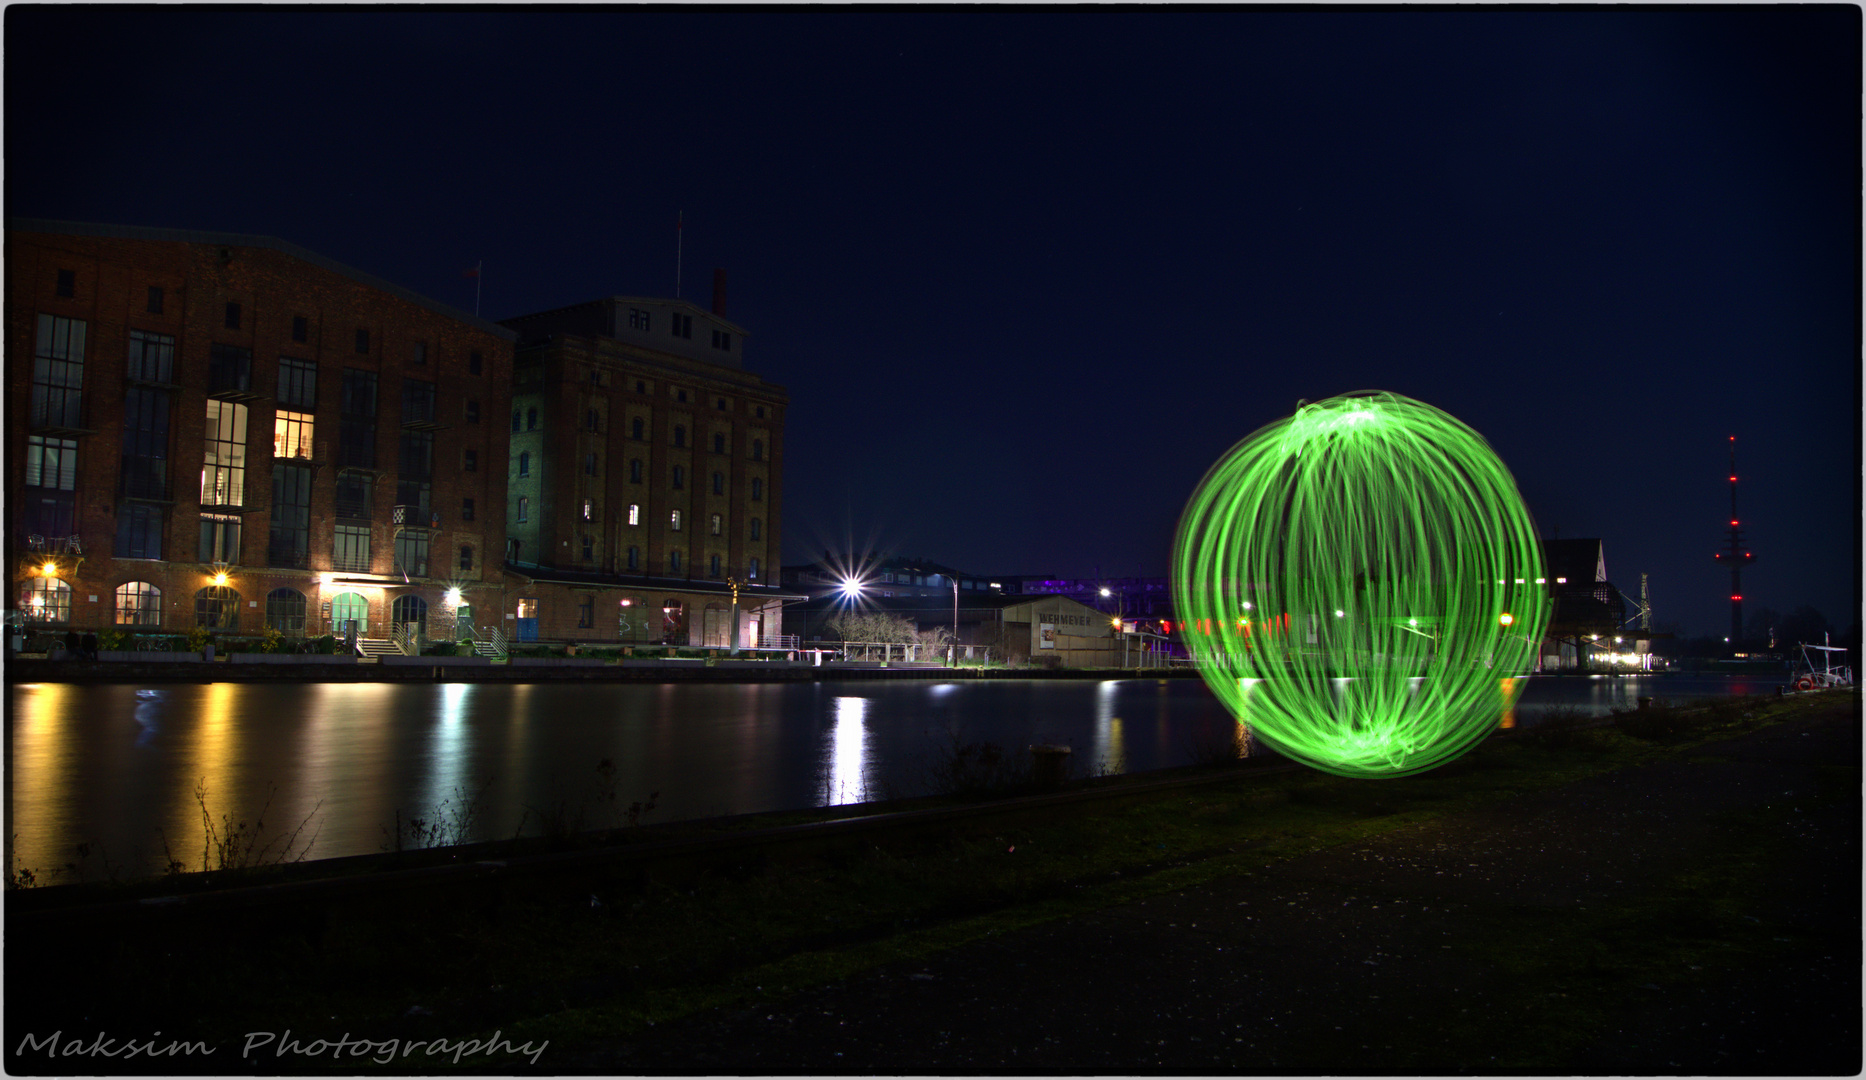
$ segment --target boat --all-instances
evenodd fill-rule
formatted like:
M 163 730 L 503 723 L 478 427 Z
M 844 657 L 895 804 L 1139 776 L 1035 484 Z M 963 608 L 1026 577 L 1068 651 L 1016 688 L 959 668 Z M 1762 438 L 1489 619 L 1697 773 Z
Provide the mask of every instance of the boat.
M 1791 681 L 1794 691 L 1805 691 L 1851 686 L 1855 683 L 1850 667 L 1833 665 L 1833 653 L 1845 653 L 1846 649 L 1828 644 L 1814 645 L 1802 643 L 1800 647 L 1802 656 L 1801 666 Z M 1818 669 L 1809 654 L 1810 650 L 1822 653 L 1822 664 Z M 1830 639 L 1824 634 L 1824 642 Z

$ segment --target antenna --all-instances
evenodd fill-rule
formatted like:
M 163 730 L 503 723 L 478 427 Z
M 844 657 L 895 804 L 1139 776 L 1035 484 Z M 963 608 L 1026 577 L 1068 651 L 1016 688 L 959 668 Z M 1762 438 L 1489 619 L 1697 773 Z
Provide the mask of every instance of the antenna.
M 1742 602 L 1741 571 L 1744 566 L 1753 563 L 1754 555 L 1742 549 L 1742 535 L 1736 497 L 1738 478 L 1735 462 L 1735 436 L 1730 436 L 1729 476 L 1731 503 L 1726 550 L 1715 555 L 1717 561 L 1728 566 L 1731 574 L 1730 598 L 1732 603 L 1730 640 L 1733 650 L 1737 647 L 1742 635 Z
M 682 249 L 684 245 L 684 211 L 677 211 L 677 258 L 675 295 L 678 300 L 680 296 L 681 267 Z

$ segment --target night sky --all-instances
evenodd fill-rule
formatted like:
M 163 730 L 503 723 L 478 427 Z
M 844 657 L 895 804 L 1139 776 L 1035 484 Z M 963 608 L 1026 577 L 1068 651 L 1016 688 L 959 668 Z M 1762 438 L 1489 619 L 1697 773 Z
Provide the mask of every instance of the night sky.
M 1657 625 L 1694 635 L 1728 630 L 1727 577 L 1712 561 L 1728 519 L 1727 437 L 1737 435 L 1743 521 L 1758 562 L 1745 575 L 1746 610 L 1814 605 L 1843 631 L 1857 622 L 1860 517 L 1860 8 L 1340 10 L 317 10 L 109 9 L 8 7 L 5 22 L 7 215 L 273 235 L 470 311 L 475 287 L 461 272 L 484 259 L 482 314 L 497 319 L 611 295 L 675 292 L 676 212 L 685 212 L 683 296 L 708 305 L 714 266 L 729 270 L 727 316 L 748 329 L 747 366 L 791 393 L 785 468 L 785 561 L 851 548 L 931 558 L 979 574 L 1164 575 L 1178 512 L 1206 468 L 1232 443 L 1306 399 L 1385 388 L 1444 408 L 1484 434 L 1513 471 L 1543 534 L 1604 539 L 1608 575 L 1631 595 L 1648 571 Z

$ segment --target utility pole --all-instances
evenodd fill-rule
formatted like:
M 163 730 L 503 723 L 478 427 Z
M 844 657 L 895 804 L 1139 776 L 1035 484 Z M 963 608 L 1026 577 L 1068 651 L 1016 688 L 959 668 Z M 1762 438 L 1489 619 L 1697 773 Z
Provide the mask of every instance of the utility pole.
M 1743 549 L 1740 521 L 1737 511 L 1737 488 L 1738 476 L 1735 465 L 1735 436 L 1730 436 L 1729 476 L 1731 503 L 1726 549 L 1715 556 L 1719 563 L 1728 567 L 1731 575 L 1730 597 L 1731 603 L 1731 633 L 1729 639 L 1733 651 L 1738 648 L 1742 633 L 1742 601 L 1741 572 L 1743 567 L 1753 563 L 1753 554 Z

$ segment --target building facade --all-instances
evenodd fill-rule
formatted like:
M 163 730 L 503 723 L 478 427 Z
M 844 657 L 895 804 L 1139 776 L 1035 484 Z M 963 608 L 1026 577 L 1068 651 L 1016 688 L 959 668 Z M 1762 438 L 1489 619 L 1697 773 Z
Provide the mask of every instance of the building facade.
M 492 623 L 503 605 L 505 470 L 514 332 L 270 237 L 13 219 L 7 228 L 7 419 L 9 548 L 17 615 L 40 627 L 176 633 L 199 627 L 218 633 L 252 633 L 269 626 L 292 636 L 339 632 L 352 620 L 361 634 L 383 637 L 390 622 L 414 624 L 430 637 L 450 636 L 473 619 Z
M 504 321 L 519 334 L 510 412 L 506 567 L 523 581 L 515 638 L 705 647 L 767 643 L 780 634 L 777 560 L 781 535 L 783 433 L 788 394 L 745 368 L 746 331 L 725 319 L 717 297 L 712 312 L 682 300 L 617 296 Z

